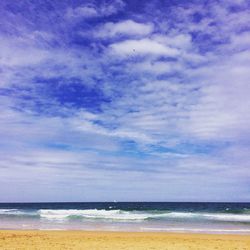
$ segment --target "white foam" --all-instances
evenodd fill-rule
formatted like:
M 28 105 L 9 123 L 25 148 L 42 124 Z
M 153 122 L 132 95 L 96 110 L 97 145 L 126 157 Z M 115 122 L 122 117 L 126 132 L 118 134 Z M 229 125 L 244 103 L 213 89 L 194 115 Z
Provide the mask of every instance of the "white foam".
M 0 209 L 0 215 L 19 215 L 23 214 L 23 212 L 17 209 Z
M 217 213 L 211 214 L 208 213 L 206 214 L 201 215 L 205 218 L 216 220 L 222 221 L 241 222 L 250 222 L 250 215 L 240 214 L 215 214 Z
M 197 213 L 183 212 L 167 212 L 169 213 L 164 213 L 154 214 L 150 215 L 150 218 L 190 218 L 195 216 L 196 214 Z
M 233 214 L 213 213 L 200 213 L 182 212 L 172 212 L 168 213 L 160 214 L 150 216 L 150 218 L 187 218 L 215 220 L 219 221 L 244 222 L 250 222 L 250 214 Z
M 83 210 L 77 210 L 73 209 L 67 210 L 48 210 L 42 209 L 38 211 L 40 212 L 39 213 L 42 218 L 51 219 L 63 220 L 73 216 L 78 216 L 89 219 L 100 219 L 121 220 L 145 220 L 148 216 L 148 215 L 141 213 L 132 213 L 124 211 L 118 210 L 99 210 L 95 209 Z
M 18 211 L 18 209 L 0 209 L 0 214 L 3 214 L 10 213 Z
M 79 217 L 83 219 L 98 219 L 107 220 L 130 221 L 141 221 L 149 219 L 153 220 L 156 219 L 160 220 L 163 219 L 174 219 L 209 220 L 216 221 L 239 222 L 250 222 L 250 214 L 246 214 L 214 213 L 209 213 L 181 212 L 164 212 L 158 213 L 146 211 L 127 211 L 119 210 L 91 209 L 41 209 L 37 211 L 33 211 L 13 209 L 0 209 L 0 215 L 17 216 L 38 216 L 51 220 L 66 220 L 73 217 Z
M 242 214 L 230 214 L 208 213 L 200 213 L 182 212 L 178 212 L 158 213 L 158 214 L 146 212 L 134 211 L 110 210 L 106 210 L 102 209 L 100 210 L 96 209 L 76 210 L 78 209 L 60 210 L 51 210 L 41 209 L 39 211 L 40 217 L 44 218 L 49 219 L 63 220 L 73 216 L 78 216 L 87 219 L 99 219 L 116 220 L 133 221 L 150 219 L 173 218 L 171 219 L 178 218 L 183 219 L 187 218 L 213 220 L 219 221 L 238 222 L 250 222 L 250 215 Z

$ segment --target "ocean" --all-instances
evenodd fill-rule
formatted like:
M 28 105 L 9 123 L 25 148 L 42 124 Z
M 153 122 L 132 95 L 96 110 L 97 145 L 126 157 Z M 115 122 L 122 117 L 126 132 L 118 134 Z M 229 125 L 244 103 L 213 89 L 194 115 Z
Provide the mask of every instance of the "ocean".
M 19 229 L 26 230 L 30 229 L 41 230 L 96 230 L 119 231 L 142 231 L 165 232 L 178 232 L 236 234 L 250 234 L 250 203 L 207 203 L 167 202 L 95 202 L 87 203 L 0 203 L 0 229 Z

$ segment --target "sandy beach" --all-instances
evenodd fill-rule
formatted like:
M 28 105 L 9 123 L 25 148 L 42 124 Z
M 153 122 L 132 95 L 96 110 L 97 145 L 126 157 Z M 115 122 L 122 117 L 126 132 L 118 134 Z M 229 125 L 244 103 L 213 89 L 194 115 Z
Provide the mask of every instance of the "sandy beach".
M 250 235 L 223 235 L 189 234 L 152 233 L 116 232 L 97 232 L 75 231 L 18 231 L 14 230 L 6 231 L 2 230 L 0 233 L 0 250 L 6 250 L 49 249 L 81 249 L 102 250 L 106 249 L 115 250 L 121 249 L 126 250 L 151 250 L 155 249 L 160 250 L 179 250 L 192 249 L 197 250 L 202 249 L 213 250 L 211 249 L 230 250 L 246 250 L 250 249 Z

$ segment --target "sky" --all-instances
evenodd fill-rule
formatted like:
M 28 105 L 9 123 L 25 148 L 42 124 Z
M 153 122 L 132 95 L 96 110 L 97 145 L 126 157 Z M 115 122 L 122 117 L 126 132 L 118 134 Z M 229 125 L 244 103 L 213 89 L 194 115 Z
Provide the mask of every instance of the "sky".
M 22 0 L 1 0 L 0 5 L 0 186 L 0 202 L 89 201 L 250 201 L 250 3 L 246 0 L 210 0 L 206 1 L 156 0 L 151 1 L 123 0 L 84 1 L 80 0 Z

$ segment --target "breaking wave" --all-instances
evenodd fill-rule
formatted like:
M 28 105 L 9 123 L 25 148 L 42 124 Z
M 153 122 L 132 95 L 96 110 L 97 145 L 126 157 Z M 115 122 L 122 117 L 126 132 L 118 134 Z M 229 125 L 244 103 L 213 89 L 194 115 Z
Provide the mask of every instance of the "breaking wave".
M 0 216 L 12 217 L 38 217 L 42 219 L 53 220 L 67 220 L 71 219 L 80 220 L 103 220 L 137 222 L 135 221 L 156 220 L 195 220 L 202 220 L 230 222 L 250 223 L 250 215 L 247 210 L 247 212 L 241 214 L 225 213 L 216 213 L 188 212 L 184 212 L 162 211 L 157 210 L 153 211 L 141 211 L 137 210 L 131 211 L 118 210 L 92 209 L 50 209 L 30 210 L 8 209 L 0 209 Z

